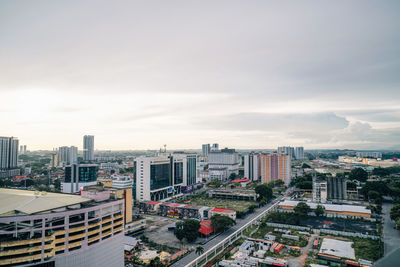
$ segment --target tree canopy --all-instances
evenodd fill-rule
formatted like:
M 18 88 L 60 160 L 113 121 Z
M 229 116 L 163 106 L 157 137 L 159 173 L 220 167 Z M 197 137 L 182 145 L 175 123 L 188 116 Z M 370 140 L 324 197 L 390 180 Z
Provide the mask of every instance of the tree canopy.
M 357 180 L 361 182 L 366 182 L 368 178 L 368 174 L 364 169 L 360 168 L 354 168 L 350 173 L 349 178 L 352 180 Z
M 230 227 L 235 224 L 236 224 L 234 220 L 231 218 L 230 217 L 217 214 L 211 217 L 211 224 L 216 232 L 222 232 L 226 231 Z
M 263 199 L 268 200 L 272 198 L 273 194 L 272 188 L 267 184 L 260 184 L 255 187 L 255 192 L 259 195 L 258 198 L 259 201 Z
M 316 207 L 315 212 L 316 216 L 320 216 L 324 214 L 325 213 L 325 209 L 324 206 L 320 205 L 316 205 L 318 206 Z
M 311 213 L 311 209 L 310 206 L 309 206 L 304 202 L 299 202 L 294 209 L 295 213 L 302 216 L 306 216 L 310 211 Z
M 400 204 L 395 204 L 392 208 L 390 212 L 390 218 L 395 221 L 398 221 L 400 218 Z
M 199 235 L 198 231 L 200 227 L 201 226 L 199 221 L 192 219 L 187 219 L 182 222 L 177 222 L 174 231 L 174 233 L 178 240 L 182 241 L 184 237 L 187 241 L 191 243 L 195 241 Z

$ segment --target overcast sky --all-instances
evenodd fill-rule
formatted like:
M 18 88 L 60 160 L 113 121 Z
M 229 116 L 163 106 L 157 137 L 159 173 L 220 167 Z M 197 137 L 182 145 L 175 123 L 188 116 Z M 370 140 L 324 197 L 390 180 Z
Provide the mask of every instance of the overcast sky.
M 400 149 L 400 1 L 265 1 L 184 1 L 36 1 L 2 0 L 0 4 L 0 135 L 19 137 L 20 143 L 28 145 L 28 149 L 48 149 L 64 145 L 75 145 L 82 148 L 82 135 L 95 134 L 95 148 L 100 149 L 156 149 L 167 143 L 167 148 L 200 148 L 201 144 L 217 142 L 222 146 L 238 148 L 274 148 L 280 145 L 303 146 L 307 148 Z

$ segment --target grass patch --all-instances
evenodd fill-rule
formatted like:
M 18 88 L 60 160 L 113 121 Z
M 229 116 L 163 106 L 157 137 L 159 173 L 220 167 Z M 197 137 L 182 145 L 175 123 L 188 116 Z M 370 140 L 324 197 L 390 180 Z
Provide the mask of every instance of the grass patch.
M 246 212 L 250 206 L 256 204 L 256 202 L 247 201 L 233 200 L 224 199 L 208 198 L 203 198 L 197 197 L 189 200 L 185 201 L 185 204 L 189 204 L 197 206 L 206 206 L 220 208 L 228 209 L 232 209 L 238 212 Z
M 364 259 L 372 261 L 376 261 L 377 260 L 383 256 L 383 244 L 381 240 L 374 240 L 366 238 L 365 239 L 361 238 L 351 238 L 351 239 L 354 243 L 355 255 L 357 259 Z
M 307 245 L 308 241 L 301 235 L 296 231 L 291 229 L 291 235 L 299 236 L 299 241 L 289 239 L 285 238 L 282 238 L 282 233 L 278 233 L 274 232 L 274 227 L 268 226 L 264 224 L 262 224 L 258 229 L 251 237 L 258 239 L 263 239 L 266 234 L 270 233 L 275 236 L 276 236 L 275 242 L 278 242 L 286 245 L 304 247 Z

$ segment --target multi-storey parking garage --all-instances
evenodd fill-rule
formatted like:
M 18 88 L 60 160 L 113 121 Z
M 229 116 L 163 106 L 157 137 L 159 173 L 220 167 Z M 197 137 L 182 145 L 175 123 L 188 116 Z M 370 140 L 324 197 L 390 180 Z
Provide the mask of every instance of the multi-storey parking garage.
M 108 200 L 97 202 L 75 195 L 60 194 L 8 189 L 0 189 L 0 266 L 102 266 L 123 266 L 123 244 L 122 240 L 124 233 L 124 200 Z

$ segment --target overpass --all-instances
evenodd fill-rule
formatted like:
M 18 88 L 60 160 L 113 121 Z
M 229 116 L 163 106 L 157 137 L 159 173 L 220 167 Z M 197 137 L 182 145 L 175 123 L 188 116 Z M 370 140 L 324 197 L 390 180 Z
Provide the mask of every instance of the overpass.
M 203 246 L 205 250 L 203 254 L 197 255 L 194 250 L 189 254 L 175 263 L 171 265 L 172 267 L 197 266 L 201 266 L 205 264 L 225 250 L 228 247 L 242 236 L 242 233 L 255 224 L 259 224 L 264 217 L 266 217 L 269 212 L 276 210 L 277 206 L 284 196 L 280 196 L 271 203 L 265 207 L 260 209 L 255 213 L 252 214 L 247 218 L 238 223 L 230 229 L 220 235 L 209 242 L 204 246 Z

